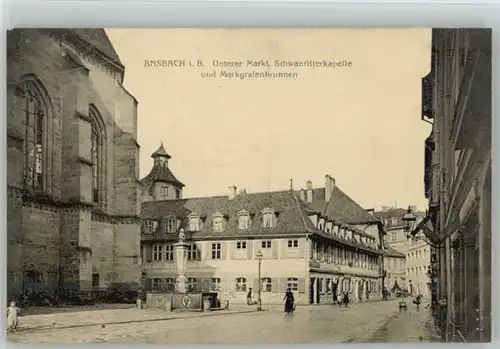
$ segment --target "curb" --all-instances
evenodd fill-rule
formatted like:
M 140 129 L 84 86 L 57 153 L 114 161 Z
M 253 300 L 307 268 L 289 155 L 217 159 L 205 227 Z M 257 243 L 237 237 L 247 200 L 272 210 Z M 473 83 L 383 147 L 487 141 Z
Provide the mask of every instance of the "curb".
M 66 329 L 87 327 L 98 326 L 113 325 L 122 324 L 137 323 L 148 322 L 155 322 L 173 320 L 190 319 L 195 318 L 216 316 L 244 314 L 269 311 L 267 309 L 263 309 L 261 310 L 246 310 L 234 312 L 216 312 L 200 313 L 199 315 L 182 317 L 174 317 L 176 316 L 169 317 L 149 319 L 107 322 L 90 323 L 62 326 L 41 327 L 21 328 L 16 331 L 18 333 L 23 332 L 27 332 L 48 331 L 58 329 Z

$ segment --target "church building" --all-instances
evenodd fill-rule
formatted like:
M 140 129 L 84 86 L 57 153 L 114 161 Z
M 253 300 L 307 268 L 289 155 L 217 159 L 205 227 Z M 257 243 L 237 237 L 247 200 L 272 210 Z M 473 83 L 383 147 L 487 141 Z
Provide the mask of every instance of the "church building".
M 169 166 L 170 157 L 162 146 L 152 154 L 155 163 L 150 173 L 141 180 L 142 194 L 142 271 L 144 287 L 149 291 L 174 290 L 176 276 L 174 246 L 182 228 L 189 246 L 187 253 L 187 286 L 190 291 L 215 291 L 231 302 L 245 302 L 251 287 L 255 301 L 260 285 L 263 304 L 277 303 L 281 304 L 285 290 L 289 288 L 293 291 L 298 302 L 304 304 L 331 303 L 338 293 L 349 290 L 354 301 L 365 301 L 370 298 L 380 298 L 383 266 L 383 229 L 381 221 L 361 207 L 341 190 L 330 175 L 325 176 L 325 187 L 314 188 L 310 181 L 305 189 L 294 190 L 291 184 L 289 189 L 278 191 L 251 193 L 230 186 L 227 195 L 207 197 L 183 198 L 182 191 L 184 184 L 175 177 Z
M 64 297 L 90 297 L 117 292 L 137 291 L 140 279 L 140 245 L 139 146 L 137 142 L 137 100 L 122 86 L 125 68 L 103 29 L 14 29 L 7 33 L 7 246 L 7 287 L 9 299 L 39 293 Z

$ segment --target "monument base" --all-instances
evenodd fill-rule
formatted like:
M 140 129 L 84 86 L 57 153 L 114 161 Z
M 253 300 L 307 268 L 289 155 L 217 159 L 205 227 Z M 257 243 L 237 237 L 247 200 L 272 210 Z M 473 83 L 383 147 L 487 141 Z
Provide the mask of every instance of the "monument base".
M 207 311 L 206 306 L 204 306 L 204 301 L 207 300 L 210 302 L 210 309 L 220 309 L 221 305 L 216 292 L 194 292 L 190 293 L 170 292 L 147 292 L 146 297 L 146 306 L 150 309 L 161 309 L 167 311 Z

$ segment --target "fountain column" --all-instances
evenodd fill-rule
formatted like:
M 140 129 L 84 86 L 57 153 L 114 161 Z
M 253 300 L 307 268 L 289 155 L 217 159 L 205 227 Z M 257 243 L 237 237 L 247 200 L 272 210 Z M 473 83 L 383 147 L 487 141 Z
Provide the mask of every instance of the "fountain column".
M 187 253 L 189 245 L 184 241 L 185 235 L 183 229 L 181 229 L 179 235 L 179 241 L 174 244 L 175 262 L 177 276 L 176 280 L 177 288 L 178 293 L 186 293 L 186 283 L 187 279 L 186 277 L 187 257 Z

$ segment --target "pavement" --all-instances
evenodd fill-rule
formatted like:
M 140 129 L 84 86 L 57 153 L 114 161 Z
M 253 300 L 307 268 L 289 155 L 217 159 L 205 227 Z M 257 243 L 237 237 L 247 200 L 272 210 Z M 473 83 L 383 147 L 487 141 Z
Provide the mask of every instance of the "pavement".
M 68 344 L 91 343 L 138 344 L 140 343 L 172 344 L 266 344 L 368 342 L 376 338 L 382 338 L 380 329 L 388 326 L 395 317 L 402 316 L 398 307 L 398 299 L 382 302 L 372 302 L 353 304 L 348 307 L 339 307 L 334 305 L 314 306 L 298 306 L 295 315 L 284 315 L 282 305 L 270 307 L 267 311 L 257 312 L 252 308 L 249 313 L 248 306 L 240 307 L 234 306 L 227 312 L 222 311 L 205 313 L 167 313 L 156 310 L 123 309 L 86 312 L 28 316 L 20 318 L 21 331 L 8 335 L 9 342 L 28 344 Z M 396 341 L 404 338 L 395 328 L 391 333 L 395 331 Z M 413 323 L 407 327 L 419 331 Z M 385 341 L 395 341 L 388 336 Z M 400 318 L 406 321 L 414 318 Z M 420 335 L 411 336 L 407 333 L 410 339 Z M 407 314 L 413 314 L 409 308 Z
M 395 314 L 381 327 L 377 331 L 373 336 L 364 340 L 364 342 L 376 343 L 379 342 L 403 343 L 430 342 L 441 342 L 439 333 L 434 324 L 434 320 L 430 308 L 410 306 L 406 310 L 402 310 Z
M 247 305 L 231 306 L 229 310 L 222 310 L 207 312 L 186 311 L 174 312 L 169 312 L 159 309 L 137 309 L 136 307 L 122 308 L 114 308 L 102 310 L 89 310 L 77 312 L 57 312 L 49 314 L 43 314 L 20 316 L 18 331 L 23 332 L 41 331 L 82 327 L 97 326 L 115 324 L 133 323 L 149 321 L 161 321 L 204 316 L 211 316 L 237 314 L 252 312 L 257 312 L 256 307 L 251 307 Z

